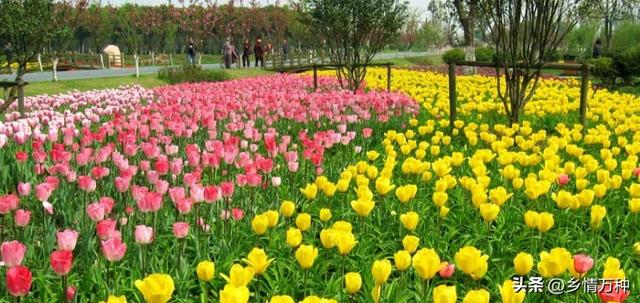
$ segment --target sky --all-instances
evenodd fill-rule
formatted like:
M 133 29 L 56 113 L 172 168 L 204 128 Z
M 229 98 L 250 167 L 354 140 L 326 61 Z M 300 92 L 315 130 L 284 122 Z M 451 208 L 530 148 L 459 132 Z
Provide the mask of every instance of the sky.
M 168 3 L 168 0 L 102 0 L 102 3 L 110 3 L 114 5 L 120 5 L 126 3 L 133 3 L 141 5 L 157 5 L 165 3 Z M 429 0 L 408 0 L 410 7 L 422 9 L 423 11 L 427 11 L 426 10 Z M 274 0 L 260 0 L 261 4 L 273 3 L 276 1 Z M 228 2 L 224 0 L 220 0 L 217 2 L 221 4 L 226 2 Z M 289 2 L 285 0 L 282 0 L 279 2 L 284 3 Z M 173 0 L 174 5 L 178 1 Z

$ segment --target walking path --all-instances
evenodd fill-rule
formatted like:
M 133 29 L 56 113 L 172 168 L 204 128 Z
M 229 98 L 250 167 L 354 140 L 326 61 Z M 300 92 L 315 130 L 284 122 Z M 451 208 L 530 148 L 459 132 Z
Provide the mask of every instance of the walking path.
M 59 80 L 73 80 L 99 78 L 124 76 L 135 75 L 135 68 L 126 67 L 128 68 L 101 69 L 91 70 L 79 70 L 61 71 L 57 73 Z M 398 58 L 417 57 L 438 54 L 434 52 L 400 52 L 396 53 L 382 53 L 378 54 L 373 58 L 376 60 L 381 60 Z M 23 79 L 28 82 L 43 82 L 52 80 L 52 71 L 45 71 L 43 72 L 35 72 L 26 74 Z M 152 74 L 156 73 L 161 69 L 167 66 L 147 66 L 139 68 L 139 74 Z M 0 81 L 13 81 L 16 76 L 9 74 L 0 74 Z M 223 65 L 219 64 L 203 64 L 202 67 L 206 69 L 221 69 Z

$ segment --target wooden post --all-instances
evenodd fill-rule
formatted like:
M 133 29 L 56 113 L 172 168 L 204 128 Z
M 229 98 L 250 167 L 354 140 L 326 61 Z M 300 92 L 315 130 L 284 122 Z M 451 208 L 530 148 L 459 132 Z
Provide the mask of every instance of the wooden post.
M 37 59 L 39 67 L 40 72 L 43 72 L 43 68 L 41 55 L 40 52 L 37 56 Z
M 449 80 L 449 100 L 450 112 L 449 116 L 450 128 L 451 133 L 453 133 L 454 125 L 456 118 L 456 103 L 457 99 L 456 86 L 456 66 L 454 61 L 449 66 L 448 70 L 449 74 L 448 76 Z
M 387 91 L 390 92 L 391 92 L 391 63 L 387 63 Z
M 317 69 L 317 66 L 314 62 L 313 66 L 313 70 L 314 86 L 314 91 L 317 91 L 318 87 Z
M 18 95 L 18 109 L 21 116 L 24 116 L 24 87 L 25 83 L 21 79 L 17 81 Z
M 587 130 L 587 122 L 586 115 L 589 91 L 589 84 L 590 66 L 587 64 L 583 64 L 582 69 L 581 87 L 580 102 L 580 122 L 583 128 L 583 135 Z
M 104 69 L 105 67 L 103 54 L 102 53 L 98 56 L 100 56 L 100 60 L 101 68 Z

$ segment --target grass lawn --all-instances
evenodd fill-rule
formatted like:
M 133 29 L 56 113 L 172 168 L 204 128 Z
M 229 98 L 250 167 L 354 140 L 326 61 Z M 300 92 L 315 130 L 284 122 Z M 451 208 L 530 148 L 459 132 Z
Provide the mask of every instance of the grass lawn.
M 72 90 L 87 91 L 85 90 L 99 89 L 116 88 L 123 85 L 139 85 L 145 87 L 150 88 L 167 84 L 167 83 L 159 79 L 156 74 L 141 75 L 138 79 L 134 76 L 113 77 L 76 80 L 69 80 L 54 82 L 35 82 L 28 85 L 25 89 L 25 96 L 33 96 L 43 94 L 47 94 L 51 95 L 55 94 L 64 93 Z M 271 74 L 271 72 L 260 69 L 232 69 L 225 71 L 233 78 L 240 78 Z

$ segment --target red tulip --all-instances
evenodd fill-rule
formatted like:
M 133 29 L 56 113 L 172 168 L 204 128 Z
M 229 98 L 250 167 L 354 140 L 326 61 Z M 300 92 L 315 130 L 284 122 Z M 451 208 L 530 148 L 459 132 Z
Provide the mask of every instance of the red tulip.
M 26 251 L 26 246 L 19 242 L 14 240 L 9 242 L 3 242 L 0 248 L 2 259 L 6 266 L 10 268 L 16 266 L 21 265 Z
M 27 161 L 28 159 L 28 154 L 26 152 L 22 151 L 17 151 L 15 155 L 17 161 L 23 163 Z
M 4 195 L 0 196 L 0 215 L 5 215 L 7 214 L 18 207 L 20 201 L 18 197 L 16 195 L 10 194 L 12 195 Z
M 630 294 L 628 290 L 624 290 L 621 288 L 611 284 L 610 290 L 609 288 L 602 286 L 597 287 L 600 291 L 597 293 L 599 298 L 605 303 L 610 303 L 614 302 L 619 303 L 623 303 L 627 298 Z
M 76 287 L 72 286 L 68 286 L 66 290 L 66 300 L 69 301 L 73 301 L 76 291 Z
M 233 208 L 232 211 L 232 215 L 234 219 L 234 220 L 238 221 L 242 219 L 244 216 L 244 211 L 242 209 L 238 208 Z
M 583 274 L 587 272 L 592 268 L 594 264 L 594 260 L 589 256 L 584 254 L 578 254 L 573 256 L 574 267 L 575 271 L 580 274 Z
M 96 224 L 96 228 L 97 234 L 101 240 L 105 240 L 114 237 L 116 234 L 116 226 L 117 222 L 112 219 L 106 219 L 101 221 Z
M 50 258 L 50 264 L 52 268 L 57 275 L 63 276 L 67 275 L 70 271 L 72 267 L 73 263 L 73 253 L 70 251 L 62 250 L 58 250 L 51 253 Z
M 569 183 L 570 179 L 570 177 L 566 174 L 560 174 L 557 179 L 557 183 L 561 186 L 563 186 Z
M 29 269 L 23 266 L 19 265 L 7 270 L 6 275 L 6 287 L 8 291 L 11 295 L 16 297 L 23 296 L 27 295 L 30 291 L 32 280 L 32 275 Z
M 226 198 L 232 197 L 234 193 L 234 184 L 231 182 L 222 182 L 220 185 L 222 193 L 222 196 Z
M 370 128 L 363 128 L 362 133 L 364 138 L 368 138 L 372 136 L 373 130 Z
M 454 274 L 455 270 L 455 266 L 454 264 L 446 263 L 440 268 L 439 272 L 440 277 L 445 278 L 445 279 L 449 278 Z

